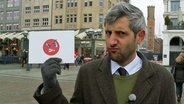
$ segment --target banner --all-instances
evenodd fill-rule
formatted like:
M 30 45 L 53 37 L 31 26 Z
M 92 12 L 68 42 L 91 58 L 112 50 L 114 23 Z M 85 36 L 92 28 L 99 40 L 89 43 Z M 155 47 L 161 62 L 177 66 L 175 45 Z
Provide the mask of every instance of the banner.
M 48 58 L 54 57 L 58 57 L 62 59 L 62 63 L 74 63 L 74 51 L 75 53 L 74 46 L 74 31 L 38 31 L 34 32 L 29 32 L 29 37 L 28 35 L 29 41 L 29 51 L 28 62 L 31 63 L 41 63 L 45 62 Z

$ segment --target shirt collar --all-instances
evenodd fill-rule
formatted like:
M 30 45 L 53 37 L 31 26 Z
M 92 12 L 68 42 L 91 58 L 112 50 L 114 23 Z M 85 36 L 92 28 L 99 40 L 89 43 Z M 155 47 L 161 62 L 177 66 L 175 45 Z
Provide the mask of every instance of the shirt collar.
M 136 58 L 135 56 L 134 61 L 133 59 L 130 63 L 123 67 L 123 68 L 125 68 L 125 70 L 129 73 L 127 74 L 131 75 L 135 73 L 141 69 L 142 65 L 142 61 L 137 55 L 136 53 Z M 111 61 L 111 70 L 112 74 L 116 73 L 116 72 L 119 67 L 121 67 L 123 66 L 121 66 L 116 62 L 112 60 Z

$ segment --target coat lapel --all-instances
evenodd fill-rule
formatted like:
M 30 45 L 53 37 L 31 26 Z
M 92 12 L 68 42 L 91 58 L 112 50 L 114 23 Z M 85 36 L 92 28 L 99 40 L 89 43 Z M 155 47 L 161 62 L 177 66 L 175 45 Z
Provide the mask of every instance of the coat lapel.
M 101 64 L 99 65 L 99 69 L 96 74 L 96 78 L 99 88 L 106 103 L 107 104 L 117 104 L 116 96 L 114 86 L 113 79 L 110 68 L 110 61 L 109 57 L 105 57 Z
M 134 88 L 133 89 L 132 94 L 133 92 L 136 96 L 136 104 L 141 104 L 143 100 L 146 96 L 151 90 L 153 86 L 152 82 L 150 80 L 151 77 L 154 73 L 154 71 L 151 67 L 148 61 L 144 56 L 139 53 L 138 52 L 138 56 L 142 59 L 143 65 L 141 69 L 137 80 Z

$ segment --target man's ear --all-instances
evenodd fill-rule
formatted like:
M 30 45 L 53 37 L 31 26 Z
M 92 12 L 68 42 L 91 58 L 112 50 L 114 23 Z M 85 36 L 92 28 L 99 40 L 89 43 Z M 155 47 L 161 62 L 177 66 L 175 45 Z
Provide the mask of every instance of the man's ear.
M 140 44 L 144 39 L 145 35 L 145 31 L 143 30 L 141 30 L 141 31 L 137 33 L 136 40 L 137 44 Z

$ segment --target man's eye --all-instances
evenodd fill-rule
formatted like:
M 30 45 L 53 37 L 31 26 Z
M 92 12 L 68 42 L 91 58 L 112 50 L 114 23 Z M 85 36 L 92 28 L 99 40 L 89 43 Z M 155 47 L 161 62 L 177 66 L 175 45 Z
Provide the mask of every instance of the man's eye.
M 121 36 L 124 36 L 126 33 L 122 31 L 118 31 L 115 33 Z
M 109 36 L 110 35 L 113 33 L 110 31 L 105 31 L 105 34 Z

